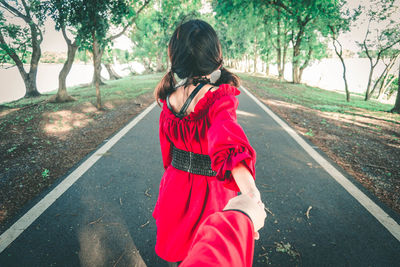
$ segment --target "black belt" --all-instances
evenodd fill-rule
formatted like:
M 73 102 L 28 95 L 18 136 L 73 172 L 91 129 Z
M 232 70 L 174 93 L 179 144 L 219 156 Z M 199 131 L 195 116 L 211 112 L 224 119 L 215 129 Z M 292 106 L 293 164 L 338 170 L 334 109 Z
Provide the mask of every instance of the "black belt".
M 211 169 L 211 160 L 209 156 L 202 154 L 198 154 L 191 152 L 179 149 L 172 145 L 172 160 L 171 165 L 177 169 L 187 172 L 207 176 L 216 176 L 217 173 Z

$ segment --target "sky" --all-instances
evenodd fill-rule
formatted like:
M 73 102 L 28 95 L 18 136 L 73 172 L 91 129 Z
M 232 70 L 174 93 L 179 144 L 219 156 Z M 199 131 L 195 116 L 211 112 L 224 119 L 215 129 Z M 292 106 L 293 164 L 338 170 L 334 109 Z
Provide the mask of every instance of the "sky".
M 51 20 L 47 20 L 45 24 L 45 31 L 43 40 L 42 45 L 42 52 L 46 51 L 57 52 L 66 52 L 67 50 L 67 45 L 62 35 L 62 33 L 55 30 L 55 23 Z M 119 38 L 116 39 L 114 44 L 114 48 L 125 49 L 129 49 L 130 47 L 130 41 L 128 37 L 124 35 Z

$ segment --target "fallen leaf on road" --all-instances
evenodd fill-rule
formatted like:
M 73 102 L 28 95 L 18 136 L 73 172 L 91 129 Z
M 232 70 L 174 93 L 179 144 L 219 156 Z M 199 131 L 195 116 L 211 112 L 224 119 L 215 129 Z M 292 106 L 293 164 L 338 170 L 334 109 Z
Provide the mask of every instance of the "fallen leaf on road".
M 276 247 L 276 251 L 279 252 L 286 253 L 290 256 L 294 258 L 299 257 L 300 257 L 300 253 L 293 249 L 290 243 L 286 243 L 286 244 L 281 241 L 280 243 L 275 242 Z
M 310 218 L 309 215 L 310 211 L 312 208 L 312 206 L 309 206 L 305 214 L 308 220 Z
M 140 226 L 140 228 L 144 228 L 145 226 L 149 224 L 149 219 L 147 222 Z
M 273 216 L 276 216 L 266 207 L 264 207 L 265 210 Z
M 104 216 L 104 214 L 96 220 L 89 223 L 89 225 L 95 224 L 99 222 L 100 222 L 100 221 Z
M 144 194 L 148 197 L 151 198 L 151 194 L 149 194 L 150 188 L 146 190 Z

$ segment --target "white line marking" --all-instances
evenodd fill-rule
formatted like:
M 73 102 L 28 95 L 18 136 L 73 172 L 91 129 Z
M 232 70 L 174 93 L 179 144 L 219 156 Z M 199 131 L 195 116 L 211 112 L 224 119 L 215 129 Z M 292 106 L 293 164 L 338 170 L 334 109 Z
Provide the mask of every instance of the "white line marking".
M 4 251 L 21 233 L 25 230 L 49 207 L 94 164 L 98 160 L 116 143 L 131 129 L 151 111 L 155 106 L 157 102 L 154 102 L 128 124 L 93 154 L 68 176 L 55 188 L 50 192 L 16 222 L 0 236 L 0 253 Z
M 400 242 L 400 225 L 361 191 L 344 176 L 331 164 L 326 160 L 315 150 L 308 144 L 290 127 L 282 120 L 276 115 L 264 104 L 246 89 L 241 85 L 241 89 L 253 100 L 268 114 L 306 151 L 309 155 L 327 171 L 330 175 L 364 207 Z

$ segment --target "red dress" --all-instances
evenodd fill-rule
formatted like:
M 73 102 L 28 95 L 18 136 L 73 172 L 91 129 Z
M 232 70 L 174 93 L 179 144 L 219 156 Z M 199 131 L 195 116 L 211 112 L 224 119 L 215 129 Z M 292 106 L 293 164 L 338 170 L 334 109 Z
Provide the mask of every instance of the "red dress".
M 250 145 L 242 127 L 237 123 L 236 112 L 238 101 L 235 96 L 240 94 L 239 89 L 223 83 L 216 91 L 209 91 L 198 101 L 193 112 L 181 119 L 175 116 L 168 108 L 164 100 L 159 123 L 159 131 L 161 150 L 165 172 L 161 180 L 158 199 L 153 214 L 156 221 L 157 229 L 156 253 L 165 260 L 171 262 L 181 261 L 185 258 L 198 227 L 209 215 L 222 210 L 230 198 L 236 196 L 239 190 L 230 172 L 239 162 L 243 163 L 255 178 L 255 169 L 256 153 Z M 172 143 L 176 148 L 199 154 L 206 154 L 210 156 L 212 169 L 217 172 L 216 177 L 204 176 L 190 173 L 174 168 L 171 164 Z

